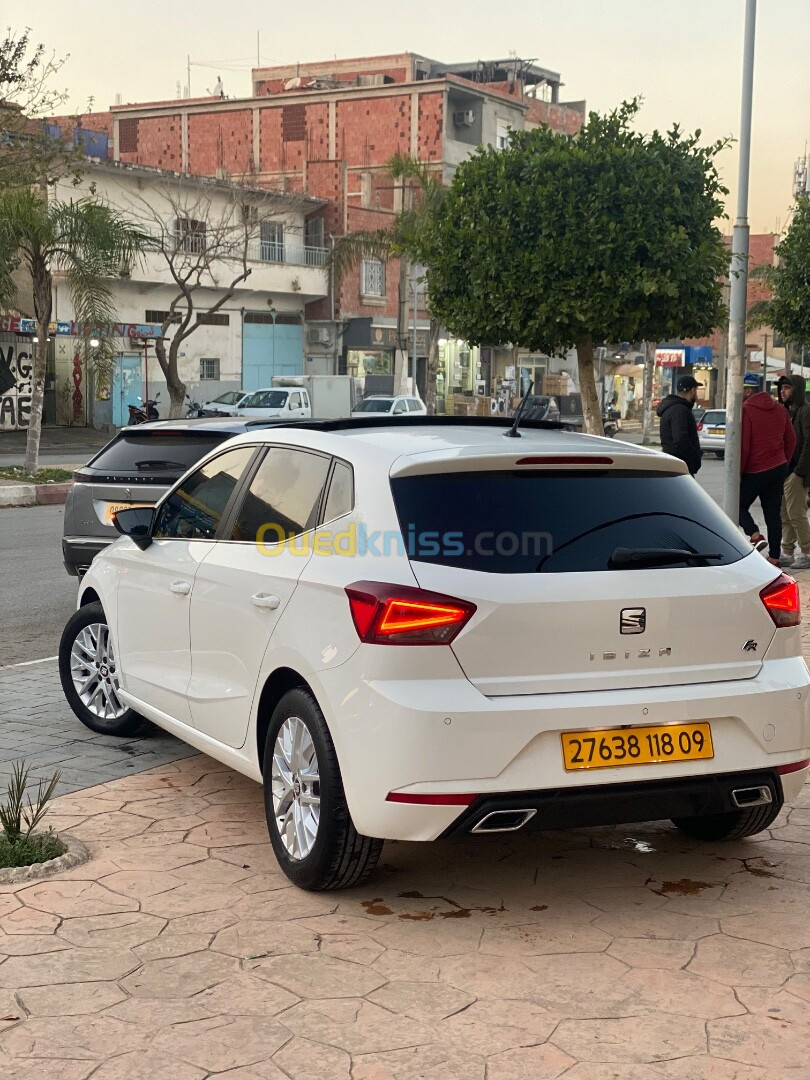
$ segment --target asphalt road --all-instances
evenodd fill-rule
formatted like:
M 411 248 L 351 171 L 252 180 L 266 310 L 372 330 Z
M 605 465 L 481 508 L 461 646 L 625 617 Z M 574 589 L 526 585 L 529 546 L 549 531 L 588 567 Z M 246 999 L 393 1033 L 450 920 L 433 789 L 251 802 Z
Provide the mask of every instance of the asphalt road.
M 66 574 L 61 555 L 61 541 L 64 513 L 62 505 L 37 507 L 0 509 L 0 587 L 2 594 L 0 605 L 0 666 L 56 655 L 62 628 L 75 606 L 78 580 Z

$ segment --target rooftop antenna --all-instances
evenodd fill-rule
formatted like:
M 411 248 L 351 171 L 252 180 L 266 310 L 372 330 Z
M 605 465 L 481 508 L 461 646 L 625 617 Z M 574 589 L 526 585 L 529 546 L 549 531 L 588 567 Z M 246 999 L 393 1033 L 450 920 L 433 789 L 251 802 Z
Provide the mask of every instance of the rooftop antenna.
M 516 413 L 511 427 L 504 433 L 504 437 L 517 438 L 522 437 L 518 431 L 518 427 L 527 401 L 532 392 L 534 381 L 531 381 L 527 391 L 520 404 Z

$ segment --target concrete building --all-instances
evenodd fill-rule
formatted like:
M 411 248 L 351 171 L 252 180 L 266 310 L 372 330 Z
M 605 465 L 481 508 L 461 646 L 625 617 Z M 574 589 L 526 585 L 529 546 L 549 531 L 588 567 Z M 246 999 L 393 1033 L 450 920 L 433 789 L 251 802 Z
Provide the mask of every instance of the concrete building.
M 102 159 L 89 159 L 77 187 L 68 177 L 49 188 L 49 198 L 64 201 L 93 195 L 135 223 L 154 240 L 154 248 L 131 266 L 122 266 L 119 277 L 112 282 L 113 302 L 119 322 L 113 329 L 116 356 L 111 378 L 102 378 L 85 362 L 68 289 L 59 275 L 55 277 L 52 333 L 49 348 L 45 417 L 47 423 L 121 426 L 127 423 L 129 402 L 160 393 L 160 416 L 167 416 L 169 402 L 165 379 L 155 353 L 155 339 L 171 341 L 189 304 L 183 292 L 190 291 L 192 333 L 179 346 L 178 369 L 192 399 L 207 400 L 228 389 L 267 387 L 274 375 L 300 374 L 303 366 L 306 307 L 327 296 L 326 248 L 308 243 L 307 220 L 322 209 L 325 202 L 304 195 Z M 0 349 L 11 350 L 14 382 L 0 399 L 0 427 L 27 427 L 25 397 L 31 393 L 27 357 L 33 344 L 30 326 L 16 323 L 18 341 L 8 325 Z M 313 361 L 309 371 L 323 374 L 324 367 Z M 174 303 L 177 316 L 168 319 Z
M 520 58 L 444 64 L 411 52 L 392 55 L 259 68 L 252 74 L 252 96 L 244 98 L 206 98 L 123 105 L 81 119 L 80 130 L 91 129 L 106 142 L 111 161 L 221 178 L 248 178 L 251 185 L 306 193 L 325 202 L 321 210 L 307 217 L 305 246 L 328 247 L 331 237 L 386 227 L 402 205 L 403 190 L 391 181 L 386 166 L 393 154 L 410 155 L 449 181 L 456 167 L 480 144 L 505 145 L 510 129 L 523 130 L 546 123 L 560 132 L 576 133 L 585 118 L 585 102 L 560 102 L 561 75 Z M 302 364 L 317 364 L 335 372 L 392 375 L 397 340 L 399 264 L 394 259 L 386 265 L 368 261 L 320 299 L 307 301 Z M 453 412 L 457 399 L 465 407 L 478 391 L 507 398 L 518 388 L 522 369 L 527 378 L 574 368 L 570 361 L 473 348 L 447 337 L 440 348 L 439 408 Z M 428 322 L 423 297 L 417 290 L 415 319 L 413 292 L 409 298 L 409 355 L 416 338 L 416 383 L 424 390 Z

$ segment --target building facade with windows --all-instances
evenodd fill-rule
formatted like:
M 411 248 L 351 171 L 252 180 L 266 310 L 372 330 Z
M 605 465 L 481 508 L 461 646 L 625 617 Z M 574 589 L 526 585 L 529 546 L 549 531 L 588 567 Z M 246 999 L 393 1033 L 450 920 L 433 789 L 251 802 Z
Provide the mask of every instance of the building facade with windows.
M 258 68 L 252 73 L 251 97 L 190 99 L 118 106 L 78 121 L 104 134 L 112 161 L 217 177 L 248 178 L 251 185 L 308 193 L 325 204 L 305 220 L 304 248 L 320 250 L 347 233 L 386 228 L 408 197 L 407 191 L 392 181 L 386 166 L 394 154 L 411 156 L 448 181 L 457 166 L 481 144 L 505 146 L 510 130 L 525 130 L 546 123 L 560 132 L 576 133 L 585 118 L 585 102 L 560 102 L 561 75 L 519 58 L 447 64 L 411 53 Z M 401 301 L 399 264 L 393 259 L 384 264 L 371 259 L 329 286 L 323 297 L 305 303 L 304 364 L 329 372 L 393 374 L 395 350 L 406 346 L 417 384 L 423 392 L 429 331 L 424 291 L 417 280 L 406 282 Z M 455 397 L 470 398 L 482 382 L 490 394 L 499 369 L 503 380 L 511 352 L 483 354 L 456 342 L 441 360 L 445 407 L 452 412 Z M 280 243 L 270 225 L 260 240 L 269 253 Z M 406 304 L 407 316 L 398 320 L 400 302 Z M 553 370 L 557 361 L 544 358 Z
M 302 194 L 108 161 L 89 161 L 77 189 L 68 178 L 55 184 L 51 197 L 62 200 L 93 195 L 133 222 L 150 237 L 146 253 L 131 266 L 124 266 L 111 286 L 119 324 L 132 327 L 132 336 L 120 332 L 112 378 L 103 379 L 82 361 L 78 377 L 74 357 L 80 352 L 76 336 L 55 333 L 49 345 L 49 386 L 55 400 L 54 422 L 76 422 L 68 409 L 67 421 L 57 404 L 74 392 L 77 376 L 85 398 L 82 421 L 99 426 L 120 426 L 128 421 L 128 403 L 159 394 L 159 414 L 168 415 L 168 391 L 154 348 L 158 338 L 169 344 L 188 315 L 195 328 L 179 347 L 178 370 L 192 400 L 207 401 L 230 389 L 269 387 L 274 375 L 300 374 L 305 364 L 306 306 L 326 296 L 325 247 L 309 244 L 308 216 L 321 210 L 324 202 Z M 54 291 L 54 321 L 69 327 L 74 316 L 66 283 L 56 277 Z M 190 307 L 184 295 L 190 289 Z

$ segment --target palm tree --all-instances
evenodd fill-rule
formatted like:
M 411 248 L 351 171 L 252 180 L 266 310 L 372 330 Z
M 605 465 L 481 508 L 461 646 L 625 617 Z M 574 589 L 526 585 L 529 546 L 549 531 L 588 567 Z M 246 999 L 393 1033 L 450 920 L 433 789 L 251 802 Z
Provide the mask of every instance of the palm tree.
M 63 202 L 50 200 L 41 188 L 19 187 L 0 191 L 0 306 L 8 308 L 15 304 L 17 293 L 16 274 L 21 271 L 30 282 L 38 341 L 33 363 L 32 394 L 24 472 L 34 474 L 38 465 L 46 367 L 48 330 L 52 314 L 53 274 L 61 273 L 72 300 L 75 321 L 79 326 L 86 352 L 91 336 L 98 336 L 99 342 L 93 359 L 100 368 L 108 367 L 114 354 L 112 337 L 105 331 L 116 319 L 109 279 L 117 276 L 122 265 L 130 264 L 143 249 L 147 238 L 130 223 L 102 203 L 91 199 Z
M 338 239 L 331 253 L 327 270 L 331 272 L 337 285 L 346 272 L 359 266 L 364 259 L 375 259 L 386 262 L 393 258 L 399 258 L 397 338 L 400 344 L 406 336 L 407 318 L 407 290 L 410 264 L 421 261 L 424 255 L 427 230 L 440 210 L 445 190 L 439 178 L 427 166 L 407 156 L 393 155 L 387 165 L 388 173 L 403 188 L 403 207 L 387 229 L 354 232 Z M 429 413 L 435 413 L 437 356 L 440 324 L 431 318 L 430 325 L 425 404 Z M 407 358 L 399 348 L 402 370 L 407 371 Z M 406 189 L 410 194 L 410 201 L 405 205 Z M 397 384 L 395 393 L 401 392 Z

